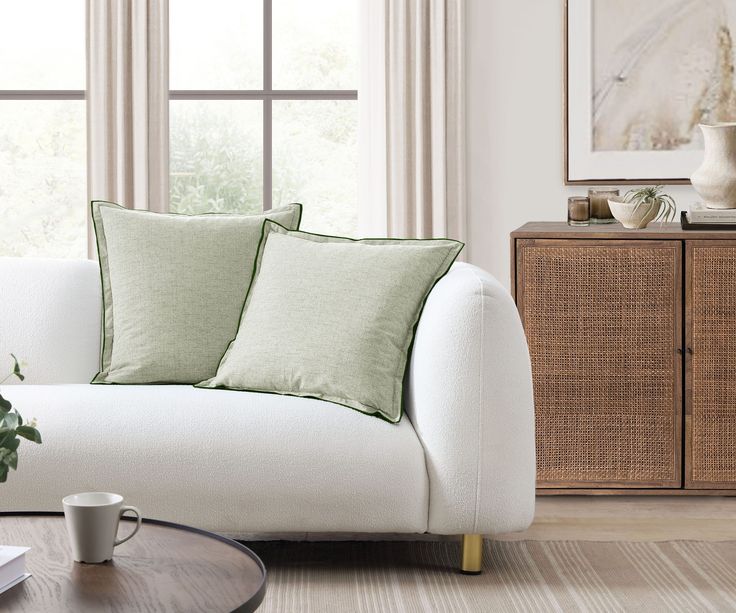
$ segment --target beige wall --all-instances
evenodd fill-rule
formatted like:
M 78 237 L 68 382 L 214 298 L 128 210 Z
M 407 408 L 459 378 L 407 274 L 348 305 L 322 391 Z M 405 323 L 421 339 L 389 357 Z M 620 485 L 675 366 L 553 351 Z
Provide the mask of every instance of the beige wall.
M 509 281 L 509 232 L 527 221 L 565 220 L 567 196 L 587 192 L 585 187 L 566 187 L 563 183 L 563 0 L 467 0 L 467 95 L 467 190 L 469 213 L 469 260 L 488 270 L 508 287 Z M 690 186 L 673 186 L 668 190 L 680 204 L 687 204 L 695 198 Z

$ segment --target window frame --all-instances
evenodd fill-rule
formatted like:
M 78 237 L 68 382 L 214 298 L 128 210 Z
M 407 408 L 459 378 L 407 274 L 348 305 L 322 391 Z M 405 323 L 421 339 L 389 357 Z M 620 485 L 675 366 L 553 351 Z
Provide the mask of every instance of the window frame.
M 263 166 L 263 211 L 272 209 L 273 187 L 273 124 L 272 101 L 277 100 L 358 100 L 358 89 L 316 90 L 274 90 L 272 86 L 273 78 L 273 0 L 263 0 L 263 90 L 230 90 L 214 89 L 192 90 L 169 90 L 169 100 L 259 100 L 263 102 L 262 146 Z

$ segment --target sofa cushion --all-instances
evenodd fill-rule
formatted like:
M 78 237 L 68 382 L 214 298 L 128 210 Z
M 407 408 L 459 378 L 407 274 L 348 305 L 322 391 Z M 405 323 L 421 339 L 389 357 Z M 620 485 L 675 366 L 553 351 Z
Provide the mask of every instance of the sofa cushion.
M 259 215 L 241 215 L 215 214 L 193 215 L 162 214 L 128 209 L 111 203 L 92 202 L 92 214 L 96 233 L 102 280 L 104 307 L 104 331 L 101 369 L 93 383 L 196 383 L 215 374 L 220 358 L 235 335 L 246 292 L 250 282 L 264 219 L 274 219 L 291 228 L 298 228 L 302 205 L 294 204 Z
M 254 279 L 249 290 L 237 336 L 227 349 L 215 377 L 199 386 L 271 392 L 320 398 L 398 423 L 402 413 L 403 383 L 409 351 L 424 302 L 432 287 L 448 270 L 463 246 L 460 242 L 444 239 L 418 240 L 376 239 L 356 240 L 292 231 L 268 220 L 264 225 Z
M 35 386 L 17 385 L 3 391 L 25 417 L 36 417 L 44 441 L 42 445 L 21 444 L 17 473 L 1 487 L 0 510 L 61 510 L 62 496 L 87 491 L 112 491 L 123 495 L 128 503 L 138 506 L 146 517 L 169 520 L 233 535 L 270 532 L 425 532 L 427 519 L 428 484 L 423 449 L 408 419 L 396 426 L 332 404 L 310 399 L 264 394 L 197 389 L 189 386 L 105 386 L 83 385 Z

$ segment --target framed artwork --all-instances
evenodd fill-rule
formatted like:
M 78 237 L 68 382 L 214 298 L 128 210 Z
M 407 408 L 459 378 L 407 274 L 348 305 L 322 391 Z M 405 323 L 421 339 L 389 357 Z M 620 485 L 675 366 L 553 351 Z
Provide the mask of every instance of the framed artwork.
M 736 0 L 567 0 L 565 8 L 565 180 L 566 184 L 587 183 L 685 183 L 702 161 L 703 142 L 698 123 L 736 122 Z

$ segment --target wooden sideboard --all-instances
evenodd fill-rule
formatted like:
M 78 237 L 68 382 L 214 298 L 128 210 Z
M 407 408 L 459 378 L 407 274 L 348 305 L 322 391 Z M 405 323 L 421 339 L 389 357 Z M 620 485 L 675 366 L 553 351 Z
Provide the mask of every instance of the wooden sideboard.
M 650 494 L 736 494 L 736 232 L 683 231 L 678 224 L 653 224 L 645 230 L 627 230 L 618 224 L 571 227 L 563 222 L 529 222 L 511 234 L 511 287 L 527 334 L 534 380 L 538 489 L 539 493 Z

